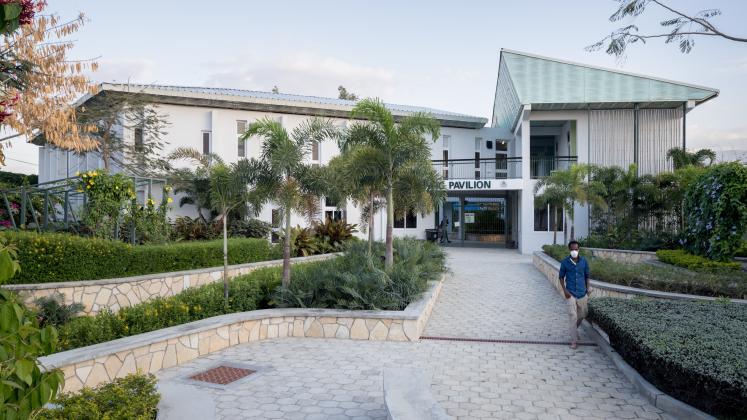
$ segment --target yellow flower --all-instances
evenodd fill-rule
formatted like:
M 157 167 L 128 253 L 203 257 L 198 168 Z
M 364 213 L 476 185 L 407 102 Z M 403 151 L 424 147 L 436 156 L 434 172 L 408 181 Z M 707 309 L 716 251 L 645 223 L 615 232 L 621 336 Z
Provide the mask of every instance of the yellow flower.
M 80 171 L 76 171 L 75 174 L 75 176 L 80 176 Z
M 174 200 L 170 197 L 168 197 L 167 202 L 168 203 L 172 203 L 173 201 Z

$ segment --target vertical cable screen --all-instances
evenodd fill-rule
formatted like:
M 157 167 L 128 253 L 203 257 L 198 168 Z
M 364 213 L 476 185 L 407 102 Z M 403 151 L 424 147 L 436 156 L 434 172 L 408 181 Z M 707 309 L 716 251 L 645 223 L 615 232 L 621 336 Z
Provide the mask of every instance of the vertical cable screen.
M 590 163 L 602 166 L 619 166 L 626 169 L 634 160 L 634 110 L 596 110 L 590 112 Z
M 682 147 L 682 119 L 683 115 L 681 107 L 673 109 L 647 109 L 639 110 L 639 174 L 656 174 L 661 172 L 674 170 L 671 160 L 667 159 L 667 153 L 671 148 Z

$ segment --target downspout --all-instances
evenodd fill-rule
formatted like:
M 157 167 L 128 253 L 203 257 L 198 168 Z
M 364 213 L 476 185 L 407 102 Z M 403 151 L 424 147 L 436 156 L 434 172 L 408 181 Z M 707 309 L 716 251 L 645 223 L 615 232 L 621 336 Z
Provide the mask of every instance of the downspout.
M 687 102 L 683 102 L 682 109 L 683 113 L 682 126 L 682 147 L 683 151 L 686 151 L 686 120 L 687 106 Z

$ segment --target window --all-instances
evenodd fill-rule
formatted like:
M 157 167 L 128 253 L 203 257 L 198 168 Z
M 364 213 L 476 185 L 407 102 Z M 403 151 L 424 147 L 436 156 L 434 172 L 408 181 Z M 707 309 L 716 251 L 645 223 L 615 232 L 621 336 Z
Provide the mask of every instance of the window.
M 344 210 L 326 210 L 325 213 L 325 220 L 328 219 L 332 220 L 337 221 L 343 220 L 344 222 L 346 219 L 346 211 Z
M 272 226 L 271 235 L 271 243 L 275 243 L 279 242 L 280 238 L 279 234 L 281 223 L 282 216 L 281 209 L 276 208 L 271 210 L 271 228 Z
M 312 142 L 311 159 L 313 161 L 319 161 L 319 142 L 315 141 Z
M 475 149 L 474 158 L 475 172 L 474 170 L 475 179 L 481 179 L 481 170 L 480 172 L 481 164 L 480 160 L 481 158 L 480 152 L 481 148 L 482 138 L 478 137 L 475 140 Z
M 238 154 L 239 157 L 246 157 L 246 142 L 238 139 L 243 135 L 247 128 L 247 121 L 243 120 L 236 120 L 237 130 Z
M 328 197 L 326 197 L 324 198 L 325 202 L 325 207 L 335 207 L 335 209 L 338 205 L 337 201 L 334 200 Z
M 553 205 L 546 205 L 548 206 L 535 207 L 534 212 L 534 231 L 553 231 L 553 225 L 557 224 L 554 231 L 563 231 L 564 229 L 563 211 L 562 207 L 557 207 Z
M 210 154 L 212 150 L 211 149 L 211 132 L 209 131 L 203 131 L 202 134 L 202 153 L 205 154 Z
M 394 228 L 401 228 L 412 229 L 417 228 L 417 215 L 413 211 L 409 210 L 405 216 L 406 217 L 395 217 L 394 224 Z
M 141 127 L 136 127 L 134 130 L 134 143 L 136 150 L 141 151 L 143 147 L 143 128 Z

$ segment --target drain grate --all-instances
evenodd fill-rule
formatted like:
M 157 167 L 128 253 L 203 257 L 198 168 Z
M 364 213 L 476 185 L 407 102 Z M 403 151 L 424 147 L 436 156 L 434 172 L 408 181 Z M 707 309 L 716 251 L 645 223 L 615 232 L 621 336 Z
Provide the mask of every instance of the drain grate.
M 547 345 L 570 345 L 570 342 L 547 341 L 531 340 L 501 339 L 487 339 L 473 338 L 451 337 L 425 336 L 421 336 L 420 339 L 425 340 L 454 341 L 467 342 L 494 343 L 513 344 L 524 344 Z M 596 346 L 596 343 L 580 342 L 579 341 L 578 346 Z
M 255 373 L 255 370 L 221 365 L 219 366 L 194 375 L 189 377 L 189 379 L 215 384 L 224 385 L 231 383 Z

